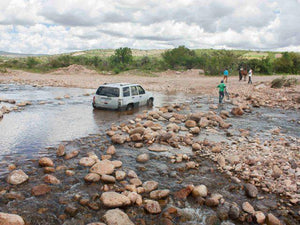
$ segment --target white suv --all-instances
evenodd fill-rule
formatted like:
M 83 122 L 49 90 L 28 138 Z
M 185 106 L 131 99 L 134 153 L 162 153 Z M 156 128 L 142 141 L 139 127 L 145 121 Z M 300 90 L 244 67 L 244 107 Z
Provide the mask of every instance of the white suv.
M 134 107 L 146 105 L 149 106 L 153 106 L 153 100 L 154 102 L 153 94 L 144 90 L 139 84 L 119 83 L 112 83 L 108 84 L 106 83 L 100 86 L 97 90 L 96 94 L 93 98 L 93 104 L 92 104 L 94 108 L 119 109 L 119 110 L 123 109 L 130 110 L 134 108 Z

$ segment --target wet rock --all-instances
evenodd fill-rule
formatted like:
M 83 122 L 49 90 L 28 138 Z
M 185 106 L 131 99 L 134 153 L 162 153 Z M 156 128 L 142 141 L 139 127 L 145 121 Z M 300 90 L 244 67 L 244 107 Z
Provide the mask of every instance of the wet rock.
M 238 219 L 240 214 L 240 210 L 238 206 L 234 204 L 232 205 L 231 206 L 229 212 L 229 217 L 232 219 Z
M 191 128 L 196 127 L 197 124 L 196 123 L 194 120 L 188 120 L 185 122 L 185 126 L 188 128 Z
M 54 167 L 44 167 L 44 173 L 48 174 L 49 173 L 54 173 L 56 171 Z
M 280 225 L 281 223 L 279 219 L 273 215 L 274 214 L 269 213 L 266 218 L 266 224 L 269 225 Z
M 143 143 L 135 143 L 134 146 L 136 148 L 142 148 L 144 146 Z
M 156 189 L 157 189 L 158 185 L 158 182 L 154 181 L 147 181 L 142 184 L 144 185 L 142 185 L 145 190 L 145 192 L 150 192 Z
M 50 192 L 51 191 L 51 187 L 45 184 L 40 184 L 42 185 L 35 186 L 33 187 L 31 193 L 33 194 L 31 195 L 38 196 L 44 195 Z
M 202 112 L 198 112 L 196 113 L 192 113 L 189 118 L 191 120 L 195 120 L 193 121 L 199 122 L 203 116 L 205 114 Z
M 123 163 L 121 162 L 123 161 L 115 160 L 113 161 L 111 161 L 112 165 L 116 168 L 117 168 L 121 167 Z
M 257 223 L 260 224 L 266 223 L 265 222 L 265 220 L 266 218 L 263 212 L 259 211 L 258 211 L 256 212 L 255 213 L 255 218 Z
M 112 136 L 111 139 L 112 142 L 117 144 L 121 144 L 125 143 L 126 139 L 126 137 L 118 134 L 116 134 Z
M 225 165 L 225 158 L 221 155 L 220 154 L 217 158 L 217 163 L 218 163 L 220 167 L 225 167 L 226 163 Z
M 18 185 L 23 183 L 29 179 L 27 178 L 29 178 L 27 174 L 26 174 L 21 170 L 15 170 L 13 171 L 9 174 L 7 178 L 7 182 L 14 185 Z
M 273 171 L 272 176 L 275 178 L 279 178 L 282 174 L 283 173 L 281 169 L 276 165 L 275 164 L 272 168 Z
M 196 168 L 197 164 L 193 161 L 188 162 L 186 164 L 186 168 L 188 169 L 192 169 Z
M 104 206 L 112 208 L 116 207 L 127 206 L 125 205 L 130 205 L 131 202 L 129 198 L 128 197 L 118 193 L 114 192 L 105 192 L 101 195 L 100 199 L 104 205 Z
M 56 176 L 50 175 L 46 175 L 44 178 L 44 182 L 51 184 L 60 184 L 61 183 L 60 180 L 55 177 Z
M 146 129 L 142 127 L 139 127 L 135 128 L 131 130 L 130 129 L 129 135 L 138 134 L 143 135 L 145 130 Z
M 95 222 L 87 224 L 88 225 L 106 225 L 106 224 L 99 222 Z
M 140 179 L 136 178 L 132 178 L 131 180 L 130 178 L 130 183 L 136 186 L 138 186 L 142 185 L 142 181 Z
M 176 192 L 175 192 L 174 196 L 176 197 L 174 198 L 185 200 L 193 190 L 194 188 L 194 186 L 192 185 L 188 185 L 188 186 Z
M 80 151 L 77 150 L 73 151 L 65 155 L 65 160 L 68 160 L 73 158 L 77 156 L 78 156 L 79 152 Z
M 252 215 L 256 214 L 255 213 L 255 211 L 252 205 L 248 202 L 244 202 L 242 205 L 242 209 L 246 212 Z
M 197 143 L 193 143 L 195 144 L 192 144 L 192 150 L 194 151 L 201 150 L 201 145 Z
M 25 196 L 21 193 L 10 191 L 10 192 L 5 194 L 4 197 L 10 200 L 16 200 L 14 199 L 20 200 L 24 200 L 25 198 Z
M 232 107 L 231 114 L 233 114 L 235 116 L 240 116 L 244 114 L 244 112 L 242 108 L 238 107 L 234 107 L 233 109 Z
M 128 172 L 128 177 L 133 178 L 138 178 L 137 174 L 134 172 L 136 171 L 130 170 Z
M 12 164 L 11 163 L 8 167 L 8 171 L 9 169 L 11 171 L 16 169 L 16 165 Z
M 215 198 L 214 198 L 210 197 L 212 198 L 207 198 L 205 201 L 205 205 L 209 207 L 215 207 L 219 205 L 219 200 Z
M 18 215 L 14 214 L 11 214 L 0 212 L 0 224 L 3 225 L 25 225 L 25 223 L 23 219 L 23 218 Z
M 226 202 L 224 204 L 219 206 L 217 209 L 217 213 L 218 217 L 222 220 L 227 220 L 229 216 L 230 206 L 230 204 Z
M 194 128 L 190 128 L 190 132 L 193 134 L 199 134 L 200 132 L 200 128 L 198 127 L 192 127 Z
M 220 116 L 224 119 L 229 117 L 229 112 L 225 110 L 223 110 L 220 112 Z
M 245 184 L 244 186 L 246 194 L 248 197 L 255 198 L 257 197 L 258 192 L 257 188 L 253 185 L 248 183 L 249 184 Z
M 96 182 L 100 181 L 101 177 L 99 174 L 95 173 L 88 173 L 84 178 L 84 180 L 87 182 L 92 182 L 90 183 L 95 182 Z
M 112 209 L 114 210 L 109 210 L 105 213 L 103 217 L 107 225 L 134 225 L 134 224 L 124 212 L 119 209 Z
M 161 212 L 161 208 L 158 202 L 156 201 L 151 200 L 147 200 L 145 206 L 144 204 L 144 209 L 145 207 L 146 211 L 152 214 L 156 214 Z
M 115 174 L 117 180 L 122 180 L 126 177 L 126 173 L 124 171 L 118 170 L 117 170 Z
M 71 204 L 69 204 L 65 209 L 66 214 L 70 215 L 72 217 L 76 216 L 76 215 L 78 212 L 78 208 L 75 206 Z
M 158 190 L 150 192 L 150 198 L 153 199 L 160 199 L 164 198 L 168 196 L 170 192 L 170 190 L 166 189 L 162 190 Z
M 143 163 L 149 161 L 150 157 L 149 154 L 141 154 L 137 156 L 136 161 L 140 163 Z
M 160 146 L 156 145 L 158 146 L 152 146 L 148 147 L 148 150 L 156 152 L 163 152 L 168 151 L 168 148 L 164 147 L 165 146 Z
M 39 160 L 39 165 L 43 167 L 53 167 L 54 165 L 53 161 L 49 158 L 48 157 L 44 157 L 40 159 Z
M 181 129 L 180 128 L 177 124 L 173 123 L 171 123 L 167 125 L 167 129 L 168 131 L 177 132 Z
M 206 117 L 202 117 L 199 123 L 199 126 L 202 128 L 204 128 L 208 126 L 209 125 L 209 121 Z
M 92 166 L 95 164 L 96 160 L 90 157 L 84 157 L 80 159 L 79 164 L 83 166 L 91 167 Z
M 193 197 L 206 197 L 208 193 L 207 187 L 204 185 L 197 185 L 199 186 L 195 186 L 192 192 Z
M 219 225 L 220 223 L 220 221 L 217 215 L 213 214 L 209 215 L 205 218 L 205 224 L 208 225 Z
M 65 146 L 61 144 L 60 144 L 58 148 L 56 153 L 58 157 L 59 155 L 59 157 L 65 155 Z
M 106 152 L 106 154 L 110 155 L 114 155 L 116 152 L 116 150 L 114 146 L 112 145 L 110 146 L 109 146 Z
M 213 146 L 211 151 L 214 153 L 220 153 L 222 150 L 221 145 L 215 145 Z
M 115 177 L 108 175 L 102 175 L 101 178 L 102 181 L 108 183 L 115 183 L 116 181 Z
M 101 161 L 92 166 L 92 168 L 90 170 L 91 173 L 96 173 L 100 175 L 108 174 L 106 175 L 108 175 L 113 173 L 114 171 L 115 166 L 113 165 L 111 161 L 107 160 L 102 160 L 104 161 Z

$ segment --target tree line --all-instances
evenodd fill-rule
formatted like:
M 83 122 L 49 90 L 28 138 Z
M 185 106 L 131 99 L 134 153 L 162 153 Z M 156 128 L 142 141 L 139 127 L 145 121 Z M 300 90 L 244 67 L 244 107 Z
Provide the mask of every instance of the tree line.
M 223 72 L 226 67 L 232 75 L 238 73 L 239 68 L 251 69 L 257 74 L 300 74 L 300 54 L 292 52 L 285 52 L 278 58 L 267 56 L 260 59 L 246 59 L 240 51 L 222 50 L 201 51 L 198 53 L 194 50 L 189 49 L 184 46 L 180 46 L 171 50 L 168 50 L 161 54 L 161 57 L 154 57 L 148 56 L 138 57 L 134 57 L 130 48 L 126 47 L 116 49 L 111 57 L 106 57 L 83 55 L 79 55 L 75 56 L 68 54 L 59 55 L 55 56 L 39 57 L 15 58 L 6 60 L 2 59 L 0 62 L 0 67 L 5 68 L 22 69 L 40 72 L 46 72 L 55 69 L 68 66 L 74 64 L 82 65 L 100 71 L 112 71 L 117 74 L 123 71 L 135 69 L 144 70 L 155 72 L 169 69 L 176 70 L 199 69 L 203 69 L 206 75 L 217 75 Z

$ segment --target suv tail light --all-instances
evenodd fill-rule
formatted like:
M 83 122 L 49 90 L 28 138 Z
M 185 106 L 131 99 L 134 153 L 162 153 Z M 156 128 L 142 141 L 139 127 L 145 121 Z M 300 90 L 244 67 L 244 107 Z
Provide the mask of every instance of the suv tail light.
M 93 103 L 95 103 L 95 96 L 93 96 Z

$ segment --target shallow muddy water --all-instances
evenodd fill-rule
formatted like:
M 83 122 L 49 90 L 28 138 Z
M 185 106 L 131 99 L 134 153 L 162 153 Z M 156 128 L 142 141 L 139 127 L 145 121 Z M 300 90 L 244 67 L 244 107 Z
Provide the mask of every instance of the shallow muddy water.
M 88 172 L 88 168 L 78 165 L 78 160 L 91 151 L 95 152 L 100 159 L 110 142 L 105 133 L 112 123 L 118 124 L 135 118 L 134 116 L 148 108 L 142 108 L 129 112 L 120 112 L 100 110 L 93 110 L 91 102 L 93 90 L 88 89 L 43 87 L 39 88 L 30 86 L 0 85 L 0 98 L 7 99 L 14 99 L 18 102 L 25 101 L 31 101 L 32 105 L 25 106 L 23 110 L 6 114 L 0 123 L 0 157 L 1 187 L 11 193 L 15 192 L 21 194 L 20 198 L 9 199 L 5 197 L 0 197 L 0 211 L 7 212 L 14 212 L 20 215 L 30 224 L 56 225 L 61 224 L 67 225 L 72 224 L 84 225 L 90 222 L 100 221 L 106 209 L 93 210 L 74 201 L 74 194 L 90 199 L 94 203 L 101 206 L 99 198 L 101 185 L 84 183 L 84 177 Z M 271 211 L 276 214 L 276 207 L 279 200 L 276 195 L 263 194 L 264 200 L 250 200 L 245 195 L 240 184 L 231 183 L 230 178 L 218 172 L 214 164 L 208 159 L 194 156 L 189 146 L 178 149 L 170 148 L 170 151 L 161 153 L 151 152 L 145 147 L 137 150 L 126 144 L 124 145 L 116 145 L 116 155 L 112 158 L 123 162 L 122 171 L 134 170 L 142 181 L 154 180 L 159 182 L 159 189 L 169 189 L 173 193 L 192 183 L 196 185 L 205 183 L 210 193 L 220 193 L 228 201 L 240 204 L 248 200 L 256 209 L 266 212 Z M 298 111 L 287 111 L 262 108 L 258 108 L 240 118 L 230 118 L 226 121 L 233 124 L 231 131 L 234 135 L 238 128 L 251 130 L 250 139 L 256 136 L 268 138 L 270 134 L 269 130 L 280 127 L 285 135 L 299 138 L 300 134 L 299 124 L 300 116 Z M 174 224 L 207 224 L 207 220 L 217 213 L 211 208 L 201 205 L 191 197 L 184 201 L 177 201 L 171 193 L 170 199 L 159 202 L 163 205 L 177 207 L 182 216 L 174 219 Z M 54 174 L 64 183 L 52 187 L 52 192 L 44 196 L 35 197 L 30 194 L 32 185 L 43 183 L 42 178 L 44 174 L 42 168 L 39 168 L 37 160 L 40 156 L 49 156 L 55 160 L 55 166 L 64 165 L 77 173 L 73 176 L 67 177 L 63 171 L 58 171 Z M 208 97 L 186 96 L 182 94 L 174 94 L 166 95 L 155 93 L 155 107 L 173 103 L 186 103 L 191 106 L 191 111 L 208 110 L 210 104 L 216 103 L 217 99 Z M 8 172 L 7 167 L 8 163 L 15 163 L 18 168 L 22 168 L 30 177 L 30 181 L 18 186 L 10 187 L 5 181 L 5 177 Z M 142 207 L 133 206 L 124 209 L 132 221 L 138 224 L 144 224 L 138 221 L 142 219 L 148 224 L 160 224 L 161 216 L 146 214 Z M 178 153 L 185 153 L 201 165 L 197 170 L 183 170 L 186 161 L 174 164 L 170 162 L 170 156 Z M 62 142 L 66 145 L 66 151 L 75 150 L 80 150 L 79 157 L 66 161 L 56 157 L 55 152 L 57 145 Z M 225 131 L 214 133 L 204 131 L 196 138 L 200 140 L 207 139 L 215 142 L 228 141 L 225 137 Z M 75 204 L 79 212 L 73 217 L 68 217 L 63 221 L 58 217 L 64 213 L 67 204 Z M 150 160 L 142 164 L 136 162 L 136 156 L 142 153 L 150 153 Z M 228 220 L 214 223 L 225 225 L 244 223 Z M 233 105 L 225 104 L 221 109 L 230 110 Z M 67 94 L 71 98 L 63 98 Z M 46 104 L 40 104 L 42 100 Z

